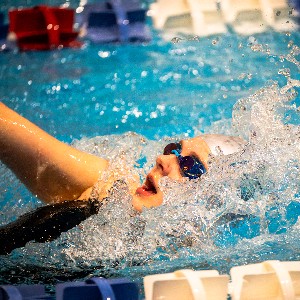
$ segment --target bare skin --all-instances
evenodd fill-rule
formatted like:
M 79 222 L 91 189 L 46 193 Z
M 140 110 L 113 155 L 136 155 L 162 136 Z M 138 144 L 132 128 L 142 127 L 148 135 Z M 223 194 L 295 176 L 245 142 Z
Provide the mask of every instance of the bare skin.
M 163 202 L 163 196 L 162 192 L 159 187 L 159 183 L 162 177 L 167 176 L 172 179 L 177 180 L 183 180 L 182 172 L 179 166 L 178 159 L 174 153 L 169 155 L 159 155 L 156 160 L 156 164 L 146 177 L 146 180 L 143 186 L 137 189 L 135 195 L 133 195 L 133 205 L 136 210 L 142 211 L 143 207 L 149 208 L 161 205 Z M 211 152 L 210 149 L 202 137 L 197 137 L 195 138 L 181 141 L 182 152 L 181 153 L 182 156 L 194 156 L 198 158 L 203 164 L 206 170 L 208 170 L 208 159 Z
M 73 200 L 79 198 L 81 194 L 96 183 L 101 173 L 107 168 L 108 162 L 104 159 L 82 152 L 66 144 L 59 141 L 41 129 L 0 102 L 0 160 L 10 168 L 32 193 L 42 200 L 49 203 L 54 202 L 59 202 L 65 200 Z
M 9 167 L 34 195 L 48 203 L 60 202 L 65 200 L 88 199 L 93 186 L 98 180 L 100 176 L 108 167 L 108 161 L 104 159 L 78 150 L 56 139 L 0 102 L 0 160 Z M 147 176 L 144 184 L 138 188 L 138 182 L 129 182 L 129 188 L 133 197 L 132 205 L 137 211 L 141 211 L 145 208 L 155 207 L 163 204 L 163 196 L 158 184 L 163 176 L 167 176 L 173 180 L 183 180 L 182 172 L 179 166 L 178 159 L 174 153 L 169 155 L 159 155 L 156 160 L 156 164 Z M 216 147 L 221 147 L 225 155 L 238 151 L 246 143 L 239 138 L 220 135 L 203 135 L 198 137 L 181 141 L 182 150 L 181 156 L 196 156 L 203 164 L 207 172 L 210 153 L 216 154 Z M 106 196 L 109 189 L 117 178 L 112 177 L 106 182 L 100 182 L 102 189 L 99 199 Z
M 133 205 L 136 210 L 141 211 L 144 207 L 148 208 L 158 206 L 163 203 L 163 195 L 161 189 L 160 191 L 159 183 L 162 177 L 167 176 L 172 179 L 180 181 L 183 180 L 182 172 L 179 166 L 178 159 L 174 153 L 169 155 L 161 155 L 157 157 L 156 164 L 146 177 L 146 180 L 143 186 L 138 188 L 133 196 Z M 213 134 L 205 134 L 197 137 L 181 141 L 180 143 L 182 148 L 181 155 L 184 156 L 193 156 L 197 158 L 201 161 L 207 171 L 209 170 L 208 161 L 210 155 L 218 155 L 217 149 L 222 150 L 224 155 L 230 154 L 238 151 L 242 149 L 246 142 L 240 138 L 236 137 Z

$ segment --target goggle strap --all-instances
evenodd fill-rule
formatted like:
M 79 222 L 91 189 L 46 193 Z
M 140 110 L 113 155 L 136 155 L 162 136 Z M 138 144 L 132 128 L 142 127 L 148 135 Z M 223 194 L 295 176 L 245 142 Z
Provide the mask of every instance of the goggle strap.
M 181 156 L 179 151 L 178 153 L 178 151 L 179 150 L 173 150 L 170 152 L 176 155 L 176 157 L 180 157 Z

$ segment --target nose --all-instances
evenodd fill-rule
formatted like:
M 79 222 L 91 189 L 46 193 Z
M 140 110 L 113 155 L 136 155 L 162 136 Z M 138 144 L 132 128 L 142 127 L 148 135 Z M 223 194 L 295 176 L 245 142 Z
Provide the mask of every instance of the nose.
M 175 169 L 178 164 L 177 159 L 175 155 L 171 154 L 172 155 L 159 155 L 156 160 L 156 166 L 161 172 L 163 176 L 168 176 Z

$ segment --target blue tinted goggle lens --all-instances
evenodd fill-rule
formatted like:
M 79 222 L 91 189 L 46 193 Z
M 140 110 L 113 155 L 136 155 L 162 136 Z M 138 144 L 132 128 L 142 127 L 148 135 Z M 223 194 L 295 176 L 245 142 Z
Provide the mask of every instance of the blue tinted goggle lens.
M 194 179 L 198 178 L 206 172 L 206 171 L 202 163 L 196 158 L 192 156 L 181 156 L 180 154 L 182 149 L 181 148 L 181 144 L 179 143 L 169 143 L 164 149 L 163 154 L 166 155 L 174 154 L 177 156 L 179 163 L 180 168 L 184 176 L 189 178 L 190 179 Z

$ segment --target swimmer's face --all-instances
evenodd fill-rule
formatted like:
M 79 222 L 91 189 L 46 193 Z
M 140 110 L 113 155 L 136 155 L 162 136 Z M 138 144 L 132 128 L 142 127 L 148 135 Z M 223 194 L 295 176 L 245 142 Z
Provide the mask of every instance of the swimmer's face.
M 175 154 L 171 153 L 169 154 L 162 154 L 157 157 L 155 166 L 149 173 L 146 178 L 144 185 L 138 188 L 135 193 L 133 197 L 133 205 L 136 210 L 142 211 L 143 207 L 149 208 L 158 206 L 163 203 L 163 196 L 162 192 L 159 187 L 159 183 L 162 177 L 167 176 L 172 179 L 177 180 L 182 180 L 184 176 L 183 169 L 180 167 L 178 158 Z M 200 137 L 190 139 L 181 141 L 181 156 L 189 156 L 194 157 L 200 161 L 204 166 L 207 171 L 208 168 L 207 163 L 208 157 L 210 153 L 210 150 L 205 141 Z

